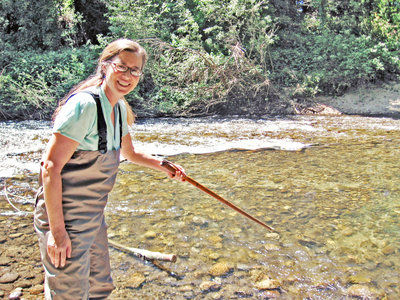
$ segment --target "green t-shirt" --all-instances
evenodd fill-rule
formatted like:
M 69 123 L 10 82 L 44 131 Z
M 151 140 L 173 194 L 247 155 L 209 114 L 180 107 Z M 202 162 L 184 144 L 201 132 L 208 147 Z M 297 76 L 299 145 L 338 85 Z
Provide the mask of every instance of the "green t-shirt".
M 57 116 L 53 127 L 53 131 L 61 134 L 80 143 L 76 150 L 94 151 L 98 150 L 98 146 L 97 111 L 96 102 L 90 94 L 78 92 L 69 99 L 63 106 Z M 122 122 L 122 136 L 128 135 L 127 116 L 127 112 L 125 104 L 123 100 L 119 100 L 117 105 L 114 106 L 115 126 L 112 125 L 111 116 L 111 105 L 101 87 L 95 87 L 85 90 L 99 94 L 107 129 L 107 150 L 115 150 L 120 148 L 120 133 L 119 118 L 120 118 L 118 106 L 121 106 Z

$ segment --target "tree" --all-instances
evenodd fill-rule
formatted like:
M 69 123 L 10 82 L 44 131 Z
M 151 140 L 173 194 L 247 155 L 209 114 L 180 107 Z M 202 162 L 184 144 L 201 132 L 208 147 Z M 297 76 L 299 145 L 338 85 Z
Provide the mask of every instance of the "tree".
M 56 8 L 53 1 L 43 0 L 28 1 L 22 0 L 2 0 L 0 3 L 0 45 L 3 50 L 8 49 L 22 50 L 31 49 L 39 49 L 43 50 L 56 48 L 60 45 L 61 35 L 61 31 L 58 25 L 56 15 L 57 17 Z

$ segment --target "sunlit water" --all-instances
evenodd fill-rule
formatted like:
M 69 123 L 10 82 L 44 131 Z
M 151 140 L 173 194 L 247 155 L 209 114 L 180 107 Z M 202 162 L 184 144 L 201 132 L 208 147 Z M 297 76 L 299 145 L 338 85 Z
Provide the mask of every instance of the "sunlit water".
M 132 132 L 136 147 L 147 152 L 163 156 L 182 165 L 191 177 L 276 229 L 278 235 L 245 218 L 189 184 L 169 180 L 161 173 L 123 162 L 106 211 L 110 237 L 126 246 L 177 254 L 178 260 L 174 263 L 162 263 L 172 274 L 112 249 L 111 254 L 116 290 L 112 297 L 167 299 L 215 299 L 280 297 L 284 298 L 341 299 L 354 295 L 372 299 L 383 298 L 400 299 L 400 203 L 399 142 L 400 120 L 358 117 L 296 117 L 291 119 L 167 119 L 142 121 L 133 127 Z M 40 148 L 50 132 L 49 123 L 33 125 L 29 123 L 1 123 L 0 132 L 5 153 L 1 154 L 6 163 L 0 169 L 0 177 L 21 176 L 21 172 L 35 173 Z M 213 277 L 209 270 L 219 262 L 227 262 L 231 270 L 223 276 Z M 255 286 L 266 278 L 274 279 L 277 287 L 271 291 L 261 291 Z M 128 288 L 131 278 L 138 275 L 146 278 L 139 288 Z M 214 288 L 205 288 L 207 281 L 215 283 Z

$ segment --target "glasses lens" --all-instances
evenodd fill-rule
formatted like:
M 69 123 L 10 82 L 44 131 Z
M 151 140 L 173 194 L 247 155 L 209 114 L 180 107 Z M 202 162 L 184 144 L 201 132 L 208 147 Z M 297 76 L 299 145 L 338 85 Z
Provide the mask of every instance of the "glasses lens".
M 141 76 L 142 74 L 143 73 L 139 70 L 137 70 L 131 69 L 131 75 L 137 77 Z
M 117 70 L 121 72 L 126 72 L 128 68 L 126 66 L 119 64 L 114 64 Z

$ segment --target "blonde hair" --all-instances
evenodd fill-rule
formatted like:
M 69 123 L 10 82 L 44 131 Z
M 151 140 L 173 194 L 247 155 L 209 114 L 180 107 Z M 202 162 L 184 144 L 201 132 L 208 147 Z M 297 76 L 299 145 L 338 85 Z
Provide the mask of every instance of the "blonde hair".
M 108 44 L 99 57 L 95 73 L 90 76 L 86 79 L 79 83 L 70 90 L 68 94 L 61 99 L 53 115 L 53 121 L 63 105 L 66 103 L 70 96 L 80 91 L 90 87 L 96 86 L 100 86 L 103 82 L 105 74 L 102 67 L 104 63 L 112 60 L 115 56 L 119 55 L 122 51 L 126 51 L 136 53 L 142 57 L 142 71 L 147 61 L 147 54 L 144 48 L 137 43 L 129 39 L 118 39 Z M 135 119 L 135 116 L 129 104 L 124 97 L 123 100 L 127 109 L 127 121 L 128 125 L 132 125 Z

